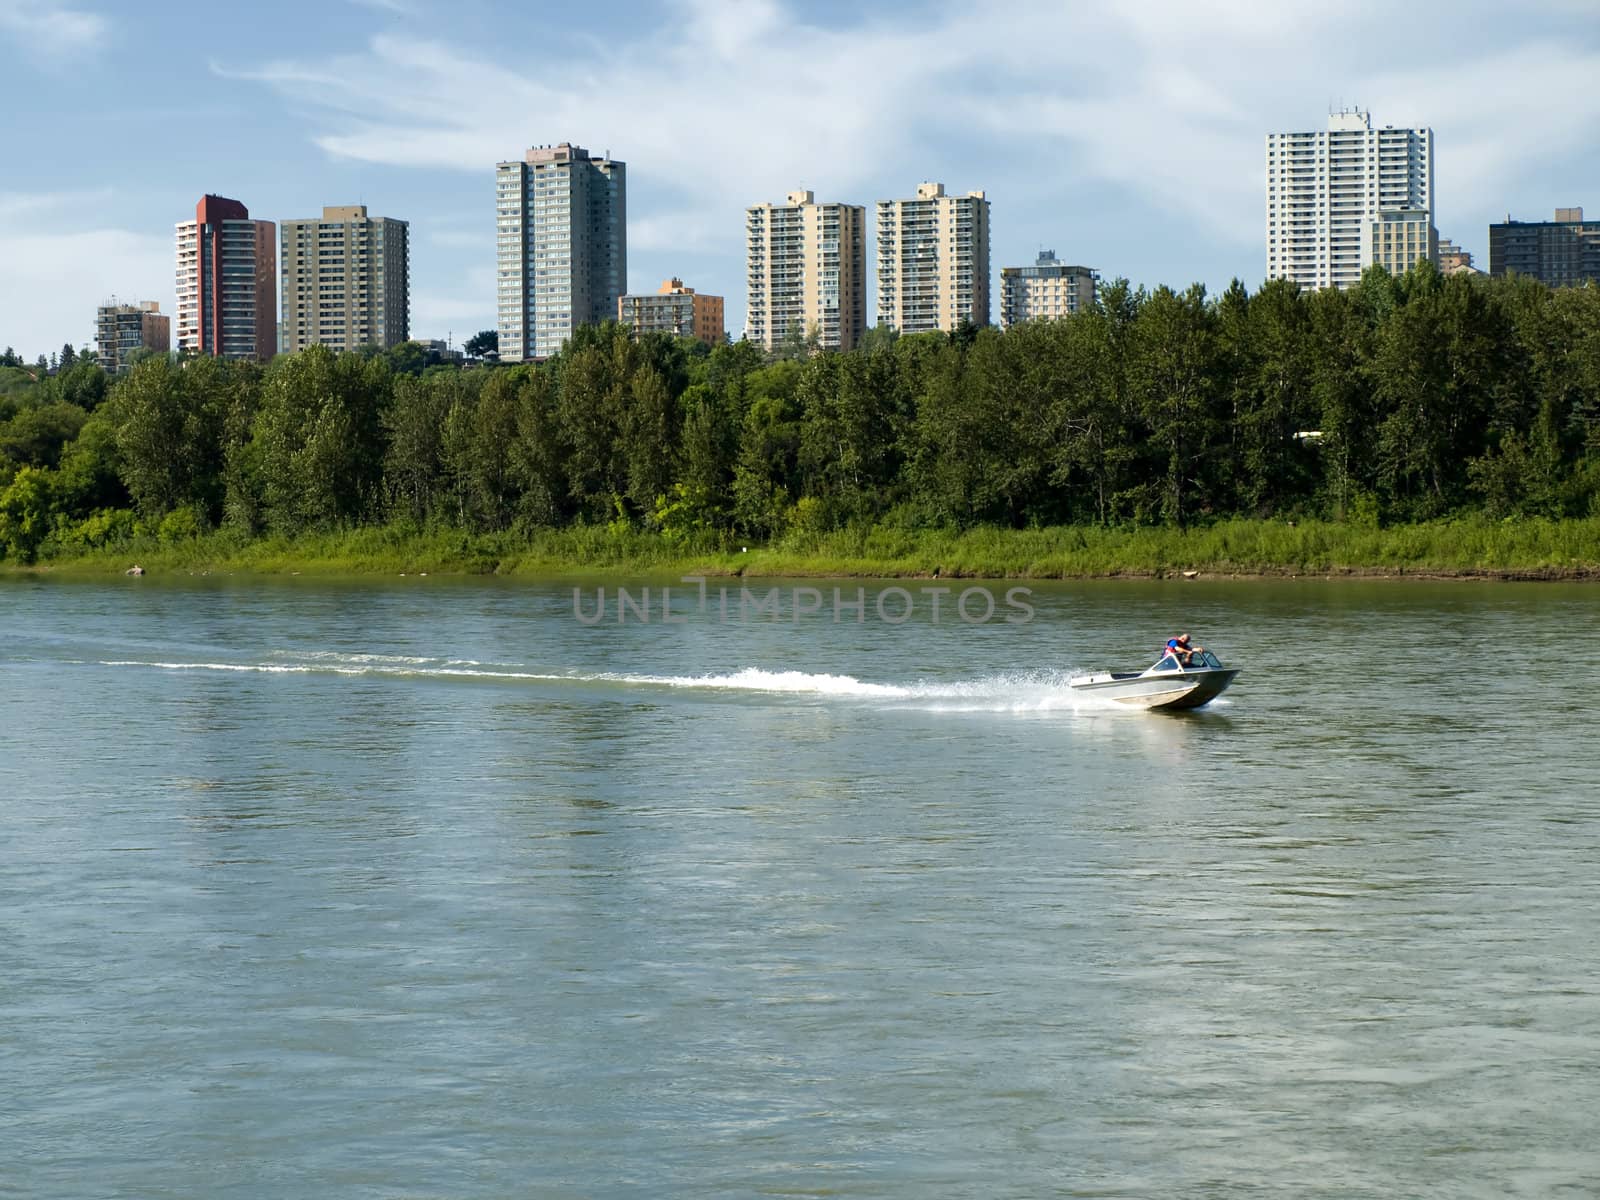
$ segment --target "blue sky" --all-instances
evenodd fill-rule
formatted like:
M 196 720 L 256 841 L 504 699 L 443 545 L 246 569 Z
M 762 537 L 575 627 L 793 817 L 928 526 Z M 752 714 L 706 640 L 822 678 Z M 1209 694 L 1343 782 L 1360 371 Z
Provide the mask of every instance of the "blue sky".
M 743 322 L 743 208 L 803 185 L 826 199 L 868 204 L 937 179 L 955 192 L 984 187 L 992 200 L 993 267 L 1031 262 L 1039 248 L 1139 283 L 1259 284 L 1264 271 L 1263 135 L 1322 126 L 1330 104 L 1361 104 L 1381 124 L 1433 126 L 1437 144 L 1437 225 L 1487 263 L 1487 224 L 1506 215 L 1545 220 L 1556 205 L 1600 206 L 1600 7 L 1596 0 L 1440 3 L 1144 0 L 1134 3 L 1021 0 L 995 6 L 891 0 L 872 6 L 823 0 L 625 0 L 594 6 L 456 0 L 281 0 L 271 5 L 110 4 L 97 0 L 0 0 L 0 103 L 9 136 L 0 168 L 0 339 L 28 355 L 92 341 L 93 307 L 104 298 L 173 300 L 173 229 L 207 190 L 240 199 L 257 218 L 312 217 L 326 204 L 357 203 L 412 223 L 412 333 L 460 340 L 493 324 L 493 168 L 532 144 L 570 140 L 628 162 L 630 289 L 651 290 L 666 276 L 724 296 L 735 336 Z

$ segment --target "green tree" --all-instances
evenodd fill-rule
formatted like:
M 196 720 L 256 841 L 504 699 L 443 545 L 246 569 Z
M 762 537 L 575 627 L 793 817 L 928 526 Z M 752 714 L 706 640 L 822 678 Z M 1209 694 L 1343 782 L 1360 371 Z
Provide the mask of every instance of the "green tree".
M 387 508 L 391 515 L 407 517 L 420 524 L 432 520 L 440 502 L 445 472 L 443 461 L 443 431 L 450 400 L 444 388 L 416 377 L 402 376 L 394 380 L 391 401 L 381 416 L 386 445 L 382 471 Z
M 25 563 L 32 562 L 51 528 L 54 508 L 54 474 L 46 469 L 24 465 L 0 494 L 0 547 L 9 558 Z
M 9 420 L 0 424 L 0 455 L 19 465 L 29 465 L 53 468 L 59 464 L 64 446 L 75 438 L 87 419 L 87 414 L 78 406 L 62 403 L 48 403 L 23 409 Z
M 187 502 L 211 507 L 220 501 L 222 456 L 221 432 L 232 365 L 204 356 L 180 370 L 161 358 L 148 359 L 137 366 L 118 385 L 115 412 L 118 422 L 118 450 L 123 480 L 136 505 L 148 518 L 157 518 Z
M 1504 315 L 1490 307 L 1481 291 L 1464 275 L 1443 279 L 1426 263 L 1409 276 L 1407 302 L 1382 324 L 1374 360 L 1375 393 L 1383 414 L 1377 430 L 1379 478 L 1389 502 L 1404 515 L 1427 518 L 1449 510 L 1465 499 L 1469 462 L 1482 454 L 1504 382 L 1503 363 L 1514 352 Z
M 382 413 L 391 392 L 392 378 L 382 357 L 366 361 L 352 353 L 338 355 L 319 345 L 295 355 L 279 357 L 266 372 L 253 435 L 261 473 L 265 520 L 270 527 L 288 532 L 355 522 L 375 511 L 381 491 L 383 452 Z
M 466 402 L 465 438 L 455 453 L 456 470 L 465 479 L 466 517 L 469 526 L 482 531 L 507 529 L 520 505 L 518 477 L 512 451 L 518 434 L 518 381 L 507 373 L 497 372 L 490 376 L 474 399 L 468 400 L 470 389 L 462 388 L 456 411 Z
M 413 341 L 406 341 L 393 346 L 383 353 L 391 371 L 395 375 L 420 376 L 428 365 L 428 353 L 420 343 Z
M 1159 515 L 1182 528 L 1200 514 L 1208 500 L 1199 475 L 1212 445 L 1211 404 L 1218 377 L 1212 316 L 1202 285 L 1195 285 L 1180 295 L 1165 287 L 1158 288 L 1141 307 L 1132 332 L 1129 366 L 1130 393 L 1150 436 L 1152 450 L 1162 463 L 1159 487 Z
M 638 512 L 652 512 L 657 501 L 671 490 L 676 468 L 676 441 L 680 420 L 666 383 L 656 369 L 646 368 L 633 375 L 623 425 L 623 453 L 626 459 L 627 494 Z
M 681 421 L 679 467 L 675 490 L 688 507 L 687 515 L 691 523 L 706 527 L 720 527 L 727 521 L 737 449 L 737 439 L 729 410 L 706 384 L 695 384 L 680 399 Z
M 1112 282 L 1100 303 L 1063 321 L 1051 323 L 1042 332 L 1046 344 L 1038 365 L 1044 376 L 1040 389 L 1046 403 L 1051 446 L 1048 456 L 1051 483 L 1060 490 L 1060 514 L 1066 520 L 1090 519 L 1103 526 L 1122 516 L 1120 496 L 1130 485 L 1137 449 L 1133 438 L 1124 371 L 1128 330 L 1139 300 L 1124 279 Z
M 570 515 L 568 500 L 571 490 L 565 474 L 564 457 L 560 443 L 551 372 L 518 366 L 508 374 L 516 384 L 516 432 L 511 446 L 509 467 L 519 494 L 517 519 L 524 524 L 539 527 L 556 527 Z

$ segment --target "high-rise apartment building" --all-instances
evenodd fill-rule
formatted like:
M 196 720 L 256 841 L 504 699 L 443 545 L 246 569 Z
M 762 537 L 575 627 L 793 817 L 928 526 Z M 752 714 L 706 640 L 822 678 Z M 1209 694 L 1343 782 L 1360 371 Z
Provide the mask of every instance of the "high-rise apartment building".
M 250 220 L 246 207 L 238 201 L 207 194 L 197 203 L 195 219 L 176 225 L 177 350 L 268 362 L 277 348 L 276 257 L 276 227 L 272 221 Z
M 582 147 L 564 143 L 528 149 L 523 160 L 497 164 L 497 324 L 501 362 L 548 358 L 557 353 L 578 326 L 614 319 L 627 279 L 625 164 L 606 155 L 595 159 Z
M 712 348 L 724 343 L 724 297 L 700 293 L 684 286 L 681 279 L 673 278 L 663 282 L 655 294 L 626 294 L 619 299 L 617 316 L 621 323 L 631 326 L 635 335 L 652 332 L 660 332 L 675 336 L 696 338 Z
M 1553 287 L 1582 285 L 1587 282 L 1600 283 L 1600 221 L 1585 221 L 1582 208 L 1556 208 L 1553 221 L 1539 222 L 1507 221 L 1489 226 L 1490 275 L 1500 276 L 1512 271 L 1537 279 Z
M 1000 274 L 1000 319 L 1002 328 L 1030 320 L 1058 318 L 1074 314 L 1093 305 L 1095 299 L 1097 276 L 1091 268 L 1059 263 L 1053 250 L 1042 250 L 1032 267 L 1002 267 Z
M 159 301 L 147 301 L 134 304 L 122 304 L 114 300 L 97 308 L 97 356 L 99 365 L 108 373 L 115 374 L 127 371 L 132 365 L 130 359 L 136 350 L 165 353 L 170 349 L 171 333 L 170 317 L 159 312 Z
M 280 243 L 282 320 L 279 349 L 292 354 L 317 343 L 341 350 L 365 346 L 392 347 L 409 339 L 408 222 L 387 218 L 369 218 L 365 205 L 324 207 L 321 217 L 279 222 Z
M 907 334 L 930 331 L 952 331 L 964 321 L 981 326 L 990 322 L 989 271 L 989 203 L 983 191 L 972 191 L 963 196 L 947 195 L 942 183 L 919 184 L 915 199 L 879 201 L 877 207 L 878 323 Z
M 1392 253 L 1396 235 L 1403 250 L 1407 238 L 1416 243 L 1417 222 L 1434 222 L 1434 138 L 1430 128 L 1372 128 L 1370 114 L 1359 109 L 1330 114 L 1326 131 L 1266 135 L 1267 214 L 1266 237 L 1268 278 L 1289 278 L 1304 288 L 1348 287 L 1358 282 L 1363 269 L 1375 262 L 1386 235 Z M 1408 269 L 1415 257 L 1399 269 Z
M 808 336 L 815 331 L 822 349 L 845 350 L 853 348 L 865 332 L 865 208 L 841 203 L 818 204 L 811 190 L 790 191 L 782 205 L 762 204 L 747 208 L 747 302 L 746 337 L 772 351 L 792 333 Z

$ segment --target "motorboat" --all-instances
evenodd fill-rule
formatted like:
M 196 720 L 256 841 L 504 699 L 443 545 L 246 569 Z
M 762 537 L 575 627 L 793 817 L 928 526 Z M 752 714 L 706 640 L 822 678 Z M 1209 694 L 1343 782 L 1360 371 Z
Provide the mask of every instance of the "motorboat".
M 1074 692 L 1134 708 L 1180 710 L 1202 707 L 1230 686 L 1238 672 L 1237 668 L 1225 668 L 1209 650 L 1195 650 L 1186 665 L 1169 653 L 1143 672 L 1103 673 L 1074 677 L 1067 682 Z

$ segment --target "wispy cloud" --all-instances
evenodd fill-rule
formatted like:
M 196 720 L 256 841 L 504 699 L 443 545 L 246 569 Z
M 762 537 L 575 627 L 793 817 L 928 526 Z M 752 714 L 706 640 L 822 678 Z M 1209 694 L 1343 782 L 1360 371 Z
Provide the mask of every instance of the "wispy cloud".
M 28 40 L 30 50 L 51 58 L 63 51 L 96 50 L 104 43 L 109 32 L 109 23 L 105 17 L 59 0 L 0 0 L 0 27 Z
M 484 325 L 485 297 L 494 295 L 495 273 L 492 265 L 484 265 L 466 270 L 454 286 L 444 288 L 433 286 L 415 288 L 412 295 L 411 320 L 412 335 L 417 338 L 444 337 L 448 333 L 453 334 L 458 344 Z
M 0 336 L 28 359 L 59 349 L 64 340 L 78 347 L 93 343 L 95 307 L 114 295 L 125 301 L 159 299 L 164 312 L 171 312 L 174 275 L 173 238 L 112 227 L 77 229 L 57 215 L 109 210 L 110 191 L 74 193 L 0 193 L 0 246 L 4 247 L 5 287 L 0 288 Z
M 1099 268 L 1150 282 L 1261 277 L 1265 132 L 1319 126 L 1332 103 L 1361 103 L 1382 123 L 1433 125 L 1438 136 L 1438 200 L 1444 232 L 1468 243 L 1506 206 L 1545 209 L 1516 199 L 1538 164 L 1570 163 L 1578 181 L 1600 180 L 1592 167 L 1600 109 L 1600 25 L 1584 18 L 1594 0 L 1525 0 L 1515 38 L 1484 41 L 1474 31 L 1503 25 L 1503 10 L 1491 0 L 1423 1 L 1398 9 L 1386 0 L 1350 0 L 1333 7 L 1307 0 L 1140 0 L 1010 0 L 1001 8 L 932 2 L 821 22 L 798 0 L 675 0 L 623 32 L 583 20 L 534 68 L 494 46 L 381 33 L 347 54 L 296 57 L 220 70 L 274 88 L 324 153 L 343 161 L 480 174 L 538 141 L 568 139 L 628 161 L 631 264 L 638 272 L 693 271 L 700 286 L 729 293 L 729 317 L 739 319 L 743 208 L 804 185 L 824 199 L 869 204 L 934 179 L 960 190 L 983 186 L 993 200 L 996 266 L 1043 243 Z
M 1003 19 L 967 6 L 936 9 L 915 24 L 899 18 L 823 29 L 778 0 L 683 0 L 630 43 L 542 62 L 535 73 L 441 42 L 377 35 L 362 52 L 323 60 L 284 60 L 233 73 L 265 83 L 321 112 L 314 141 L 331 156 L 376 163 L 481 171 L 540 137 L 567 137 L 626 157 L 636 180 L 653 179 L 660 210 L 637 215 L 662 222 L 689 198 L 730 210 L 780 194 L 803 176 L 835 194 L 926 174 L 917 164 L 977 158 L 957 187 L 1028 181 L 1045 197 L 1092 182 L 1114 185 L 1215 235 L 1246 241 L 1259 233 L 1262 136 L 1266 130 L 1320 124 L 1323 92 L 1360 98 L 1387 119 L 1432 123 L 1459 146 L 1472 139 L 1470 181 L 1579 142 L 1600 112 L 1600 93 L 1578 81 L 1600 74 L 1600 53 L 1580 45 L 1541 45 L 1420 61 L 1408 51 L 1398 63 L 1373 54 L 1372 32 L 1397 18 L 1381 0 L 1353 0 L 1339 7 L 1233 0 L 1198 7 L 1186 0 L 1064 5 L 1055 0 L 1012 0 Z M 1418 17 L 1411 35 L 1438 28 L 1435 13 Z M 1538 79 L 1538 88 L 1506 86 L 1510 79 Z M 1549 112 L 1550 94 L 1563 95 L 1562 112 Z M 1544 0 L 1557 13 L 1571 0 Z M 1486 0 L 1465 5 L 1490 13 Z

